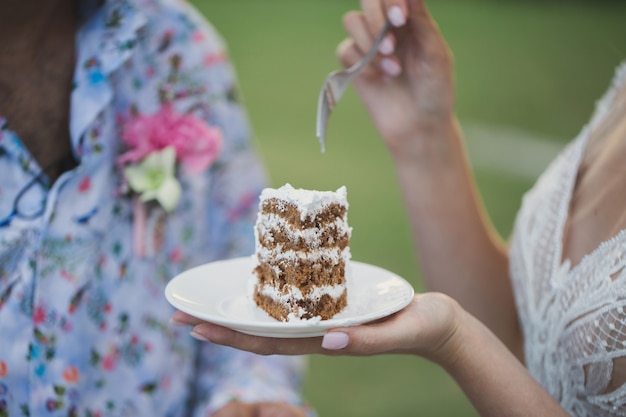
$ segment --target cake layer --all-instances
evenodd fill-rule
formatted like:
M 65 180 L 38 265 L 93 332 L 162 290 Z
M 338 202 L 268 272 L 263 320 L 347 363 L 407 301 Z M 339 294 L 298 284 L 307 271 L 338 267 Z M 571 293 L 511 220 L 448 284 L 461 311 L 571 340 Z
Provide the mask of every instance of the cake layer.
M 260 261 L 254 271 L 258 278 L 259 284 L 271 284 L 279 288 L 285 285 L 293 285 L 299 287 L 304 293 L 313 286 L 336 285 L 345 284 L 345 272 L 346 268 L 343 260 L 338 263 L 331 262 L 327 260 L 303 260 L 298 262 L 288 261 L 266 262 Z
M 350 258 L 350 254 L 348 248 L 342 250 L 338 248 L 334 248 L 319 250 L 313 253 L 309 253 L 302 251 L 290 251 L 282 252 L 279 250 L 268 250 L 264 248 L 257 251 L 257 256 L 258 262 L 267 262 L 273 264 L 279 262 L 305 262 L 309 263 L 321 261 L 331 265 L 336 265 L 343 261 L 345 264 Z
M 347 211 L 346 206 L 336 203 L 330 203 L 316 210 L 307 212 L 301 212 L 296 204 L 290 203 L 277 198 L 262 201 L 261 208 L 263 215 L 273 215 L 284 220 L 295 228 L 300 229 L 305 229 L 314 227 L 323 228 L 339 219 L 345 219 Z
M 344 286 L 340 286 L 333 289 L 332 295 L 327 293 L 321 294 L 318 293 L 308 297 L 302 297 L 297 289 L 284 293 L 278 293 L 274 287 L 268 286 L 257 286 L 254 295 L 255 302 L 272 316 L 278 320 L 287 321 L 293 318 L 304 319 L 310 319 L 315 317 L 319 317 L 323 320 L 329 319 L 346 307 L 347 303 L 347 291 Z
M 344 219 L 337 219 L 322 226 L 317 227 L 302 228 L 295 225 L 284 218 L 275 214 L 267 214 L 263 213 L 260 217 L 256 227 L 257 241 L 263 248 L 274 249 L 281 244 L 280 250 L 308 251 L 312 249 L 338 247 L 342 249 L 346 248 L 349 244 L 351 231 Z

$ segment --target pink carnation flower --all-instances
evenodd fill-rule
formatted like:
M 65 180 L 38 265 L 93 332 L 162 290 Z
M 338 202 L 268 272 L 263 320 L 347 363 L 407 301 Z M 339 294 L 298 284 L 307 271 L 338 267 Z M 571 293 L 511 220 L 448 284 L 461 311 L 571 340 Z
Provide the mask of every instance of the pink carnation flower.
M 205 121 L 190 114 L 178 114 L 170 103 L 166 103 L 155 113 L 151 115 L 140 115 L 129 121 L 124 128 L 122 138 L 130 148 L 117 159 L 120 164 L 136 164 L 153 152 L 172 146 L 176 152 L 176 159 L 188 174 L 196 174 L 205 170 L 215 161 L 221 152 L 223 140 L 220 128 L 209 126 Z

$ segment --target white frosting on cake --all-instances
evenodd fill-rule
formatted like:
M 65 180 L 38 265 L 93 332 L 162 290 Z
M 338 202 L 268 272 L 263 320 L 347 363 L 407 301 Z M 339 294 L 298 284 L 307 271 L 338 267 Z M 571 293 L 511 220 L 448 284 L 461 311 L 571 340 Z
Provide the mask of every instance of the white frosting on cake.
M 320 316 L 316 316 L 308 319 L 302 317 L 305 313 L 304 309 L 300 308 L 299 309 L 298 314 L 290 313 L 287 317 L 287 321 L 290 322 L 304 322 L 310 325 L 314 325 L 320 322 L 321 321 L 321 317 Z
M 301 237 L 309 247 L 319 247 L 323 243 L 321 239 L 325 230 L 317 227 L 309 228 L 305 230 L 301 230 L 297 229 L 283 218 L 272 213 L 260 216 L 255 229 L 256 237 L 258 242 L 258 235 L 261 234 L 269 242 L 273 242 L 272 230 L 284 230 L 287 234 L 290 240 L 296 240 Z M 346 215 L 342 218 L 338 218 L 331 224 L 326 226 L 327 229 L 336 229 L 339 235 L 346 235 L 350 237 L 352 229 L 347 226 Z
M 343 205 L 348 209 L 347 192 L 345 185 L 334 191 L 323 191 L 300 189 L 296 189 L 288 183 L 277 189 L 267 188 L 263 190 L 260 197 L 261 201 L 268 199 L 275 198 L 295 205 L 301 213 L 301 219 L 303 220 L 308 216 L 313 216 L 318 213 L 321 209 L 333 203 L 337 203 Z
M 270 250 L 261 246 L 257 251 L 257 253 L 260 259 L 266 261 L 274 261 L 285 260 L 292 261 L 301 260 L 316 261 L 322 259 L 330 259 L 334 264 L 338 264 L 341 258 L 347 263 L 351 256 L 349 247 L 347 247 L 342 250 L 338 248 L 319 249 L 314 251 L 308 252 L 289 250 L 283 252 L 279 246 L 274 250 Z
M 290 285 L 285 285 L 282 290 L 278 290 L 276 287 L 269 285 L 260 286 L 259 291 L 262 295 L 268 296 L 274 300 L 279 301 L 283 304 L 293 300 L 298 301 L 307 299 L 308 300 L 319 300 L 324 295 L 329 295 L 331 298 L 336 299 L 342 296 L 346 288 L 346 284 L 342 284 L 338 285 L 332 286 L 327 285 L 318 287 L 313 287 L 305 296 L 297 287 Z

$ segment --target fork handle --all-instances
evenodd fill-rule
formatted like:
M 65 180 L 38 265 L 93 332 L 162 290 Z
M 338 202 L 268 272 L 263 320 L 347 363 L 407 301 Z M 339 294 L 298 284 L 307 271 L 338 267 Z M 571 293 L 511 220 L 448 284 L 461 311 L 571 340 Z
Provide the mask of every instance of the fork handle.
M 389 30 L 391 26 L 390 20 L 386 19 L 383 27 L 376 37 L 373 44 L 363 58 L 353 65 L 345 71 L 351 74 L 355 75 L 371 61 L 378 51 L 379 46 L 385 37 Z

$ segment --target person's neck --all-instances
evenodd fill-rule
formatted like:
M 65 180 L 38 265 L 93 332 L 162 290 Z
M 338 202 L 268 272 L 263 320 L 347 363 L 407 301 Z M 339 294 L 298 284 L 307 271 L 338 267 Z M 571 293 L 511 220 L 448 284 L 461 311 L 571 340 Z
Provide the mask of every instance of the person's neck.
M 0 5 L 0 57 L 10 57 L 9 60 L 20 61 L 32 59 L 42 52 L 49 42 L 53 42 L 59 35 L 64 36 L 76 30 L 77 14 L 76 0 L 1 0 Z

